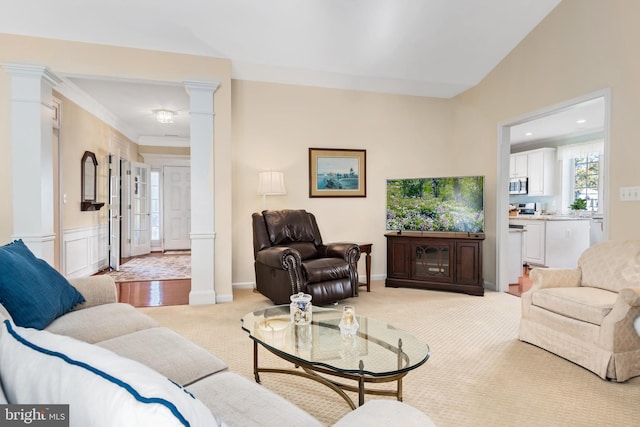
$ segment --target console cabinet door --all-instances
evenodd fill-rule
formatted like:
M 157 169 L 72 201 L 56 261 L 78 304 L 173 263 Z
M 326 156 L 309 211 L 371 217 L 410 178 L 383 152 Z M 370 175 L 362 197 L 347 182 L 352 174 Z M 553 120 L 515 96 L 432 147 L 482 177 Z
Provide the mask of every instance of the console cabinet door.
M 456 280 L 455 278 L 456 283 L 474 285 L 479 284 L 479 280 L 482 278 L 481 269 L 482 264 L 480 246 L 479 242 L 471 241 L 473 242 L 456 242 Z
M 390 238 L 387 242 L 388 271 L 387 273 L 388 277 L 401 279 L 408 279 L 410 276 L 411 245 L 408 239 L 396 238 Z
M 432 239 L 421 242 L 412 243 L 412 253 L 413 257 L 412 268 L 413 266 L 412 278 L 419 280 L 423 280 L 451 282 L 453 278 L 454 241 L 440 240 Z

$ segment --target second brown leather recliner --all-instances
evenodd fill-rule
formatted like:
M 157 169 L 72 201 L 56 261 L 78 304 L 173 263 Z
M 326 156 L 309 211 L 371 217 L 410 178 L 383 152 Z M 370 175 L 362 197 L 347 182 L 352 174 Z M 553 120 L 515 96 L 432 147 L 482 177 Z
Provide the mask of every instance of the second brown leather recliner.
M 256 289 L 277 304 L 286 304 L 290 302 L 290 295 L 301 292 L 312 295 L 312 304 L 323 305 L 358 295 L 358 281 L 357 262 L 360 256 L 359 246 L 354 243 L 337 243 L 323 244 L 321 236 L 314 215 L 304 210 L 286 210 L 265 211 L 253 214 L 253 237 L 256 283 Z

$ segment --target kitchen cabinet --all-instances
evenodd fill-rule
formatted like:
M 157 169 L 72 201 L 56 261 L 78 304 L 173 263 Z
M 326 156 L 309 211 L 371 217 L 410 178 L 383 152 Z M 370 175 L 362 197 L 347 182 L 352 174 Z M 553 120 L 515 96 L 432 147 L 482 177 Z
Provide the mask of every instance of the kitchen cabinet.
M 523 237 L 523 261 L 529 264 L 538 265 L 545 265 L 546 221 L 528 221 L 525 226 L 525 231 Z
M 590 221 L 586 219 L 543 219 L 527 219 L 510 220 L 510 224 L 524 225 L 522 262 L 535 266 L 540 266 L 554 268 L 575 268 L 579 257 L 590 245 Z
M 554 177 L 556 158 L 556 148 L 542 148 L 535 150 L 527 151 L 528 193 L 529 196 L 550 196 L 554 194 Z
M 518 153 L 510 155 L 510 178 L 526 178 L 528 174 L 528 159 L 526 153 Z
M 402 234 L 389 233 L 384 235 L 387 239 L 387 277 L 384 286 L 391 287 L 408 287 L 462 292 L 473 295 L 484 295 L 482 267 L 482 242 L 485 238 L 484 234 L 464 233 Z

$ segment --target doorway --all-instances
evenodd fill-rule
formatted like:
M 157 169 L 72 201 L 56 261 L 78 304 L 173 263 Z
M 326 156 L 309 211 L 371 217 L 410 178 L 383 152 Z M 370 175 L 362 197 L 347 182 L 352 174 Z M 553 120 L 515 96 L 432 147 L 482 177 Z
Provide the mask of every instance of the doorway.
M 608 212 L 609 198 L 608 185 L 610 102 L 610 90 L 603 90 L 533 112 L 498 125 L 498 162 L 496 196 L 497 203 L 496 210 L 496 291 L 507 292 L 509 288 L 509 196 L 508 192 L 510 175 L 510 158 L 512 142 L 515 136 L 511 134 L 524 124 L 553 117 L 559 113 L 569 110 L 577 105 L 601 98 L 604 100 L 602 112 L 602 133 L 603 147 L 602 160 L 600 164 L 600 173 L 602 178 L 601 193 L 599 199 L 603 216 L 602 224 L 603 238 L 606 239 L 608 235 Z

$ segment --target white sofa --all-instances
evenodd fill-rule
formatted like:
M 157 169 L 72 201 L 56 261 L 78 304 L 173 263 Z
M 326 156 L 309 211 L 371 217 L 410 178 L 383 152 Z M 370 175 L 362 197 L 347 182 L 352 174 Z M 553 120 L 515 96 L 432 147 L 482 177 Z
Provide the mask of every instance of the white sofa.
M 176 402 L 173 409 L 186 415 L 190 425 L 267 426 L 309 426 L 322 425 L 317 419 L 269 390 L 228 370 L 224 361 L 173 331 L 161 325 L 128 304 L 117 303 L 115 282 L 108 276 L 96 276 L 70 281 L 86 300 L 48 325 L 44 331 L 14 326 L 7 311 L 0 305 L 0 381 L 4 393 L 0 393 L 0 402 L 35 404 L 70 404 L 71 425 L 175 425 L 163 421 L 172 417 L 171 411 L 148 407 L 152 405 L 134 400 L 112 381 L 104 381 L 105 377 L 132 384 L 134 389 L 160 396 L 166 401 Z M 430 419 L 420 411 L 404 403 L 387 400 L 372 400 L 344 417 L 337 425 L 432 425 Z M 51 357 L 62 352 L 64 357 Z M 102 373 L 97 379 L 95 372 Z
M 640 375 L 640 337 L 634 328 L 634 321 L 640 317 L 640 240 L 626 241 L 608 241 L 592 246 L 582 253 L 575 269 L 553 269 L 535 268 L 529 274 L 533 284 L 531 289 L 522 295 L 522 310 L 518 339 L 538 346 L 575 363 L 593 372 L 602 378 L 623 382 L 632 377 Z

